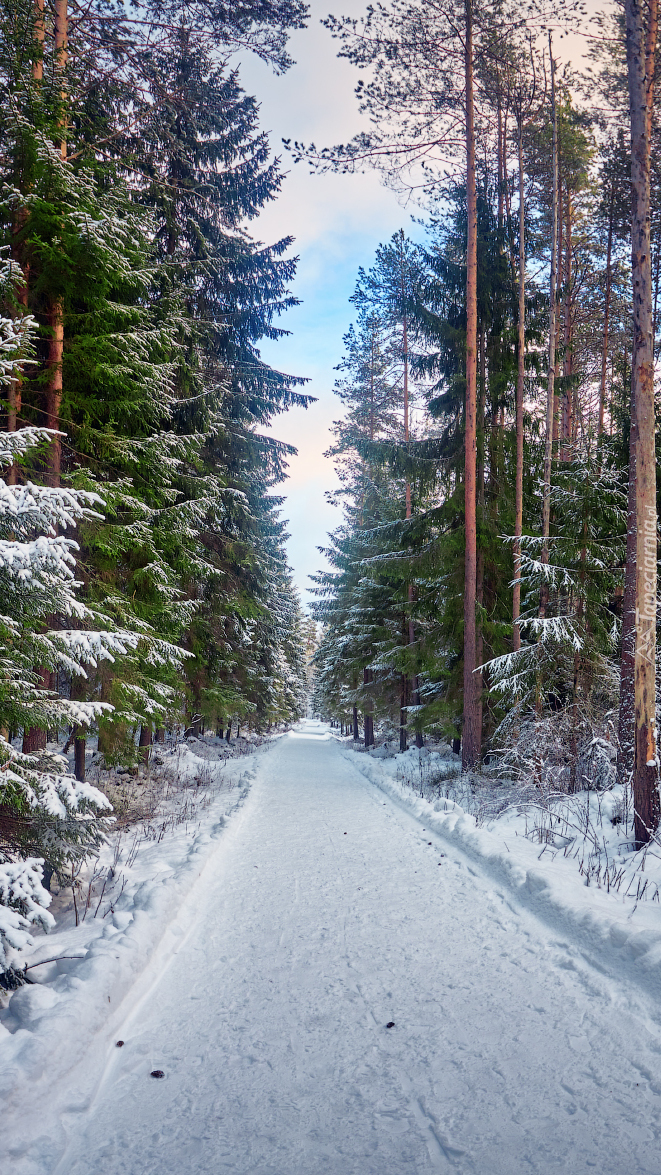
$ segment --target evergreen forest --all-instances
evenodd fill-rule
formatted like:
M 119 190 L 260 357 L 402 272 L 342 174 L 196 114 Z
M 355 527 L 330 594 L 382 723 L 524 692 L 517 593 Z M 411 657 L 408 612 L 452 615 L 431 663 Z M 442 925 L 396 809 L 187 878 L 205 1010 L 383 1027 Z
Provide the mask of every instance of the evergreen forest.
M 372 127 L 346 144 L 323 148 L 297 142 L 290 149 L 316 171 L 352 172 L 374 166 L 391 186 L 424 210 L 410 239 L 403 229 L 378 249 L 372 267 L 358 272 L 336 389 L 342 407 L 329 453 L 336 461 L 343 518 L 325 550 L 330 568 L 317 576 L 314 611 L 324 634 L 316 656 L 316 711 L 372 746 L 377 725 L 403 750 L 431 734 L 451 742 L 466 772 L 536 784 L 562 794 L 621 783 L 632 787 L 636 843 L 647 844 L 659 825 L 659 763 L 655 742 L 656 521 L 657 502 L 654 368 L 660 337 L 661 226 L 658 187 L 661 141 L 653 91 L 657 28 L 634 4 L 622 4 L 598 18 L 581 71 L 558 65 L 554 44 L 586 14 L 532 5 L 522 20 L 508 4 L 421 5 L 394 1 L 359 18 L 327 18 L 341 55 L 363 72 L 355 90 Z M 634 130 L 632 54 L 636 31 L 647 36 L 646 80 L 637 78 L 646 115 Z
M 8 0 L 0 20 L 2 441 L 0 576 L 0 672 L 2 938 L 18 947 L 26 925 L 46 919 L 41 879 L 68 873 L 106 837 L 111 804 L 85 776 L 87 740 L 93 735 L 103 762 L 133 768 L 170 732 L 267 730 L 302 716 L 306 687 L 303 614 L 286 559 L 280 493 L 292 447 L 275 439 L 267 427 L 292 405 L 307 405 L 304 380 L 270 367 L 260 356 L 260 340 L 280 338 L 279 316 L 296 301 L 288 290 L 297 264 L 286 257 L 292 238 L 262 244 L 250 234 L 250 222 L 278 195 L 282 172 L 258 123 L 258 102 L 242 89 L 235 59 L 239 51 L 255 53 L 278 73 L 288 68 L 287 33 L 304 22 L 305 6 L 293 0 L 231 6 L 216 3 L 75 6 Z M 75 775 L 61 755 L 75 747 Z
M 658 42 L 656 1 L 621 0 L 593 23 L 581 69 L 559 65 L 558 45 L 588 19 L 581 5 L 503 0 L 393 0 L 323 22 L 357 76 L 356 95 L 368 129 L 342 145 L 321 146 L 285 140 L 286 165 L 339 174 L 374 169 L 415 214 L 415 228 L 396 232 L 356 274 L 349 327 L 337 350 L 337 412 L 329 452 L 336 464 L 341 521 L 328 539 L 309 615 L 303 611 L 287 561 L 283 487 L 292 446 L 276 439 L 279 416 L 312 402 L 305 379 L 267 364 L 259 346 L 284 336 L 280 316 L 295 305 L 292 236 L 263 244 L 250 226 L 280 191 L 284 169 L 259 121 L 259 100 L 243 90 L 237 57 L 252 52 L 278 74 L 289 69 L 288 36 L 309 21 L 302 0 L 150 0 L 134 8 L 109 0 L 4 0 L 0 25 L 0 378 L 2 389 L 0 512 L 0 936 L 18 950 L 27 927 L 45 919 L 42 882 L 94 854 L 108 836 L 111 802 L 86 776 L 90 739 L 104 764 L 135 770 L 170 733 L 269 731 L 313 712 L 370 747 L 379 733 L 405 749 L 439 738 L 460 754 L 465 777 L 532 780 L 564 794 L 621 783 L 631 791 L 635 845 L 656 837 L 661 809 L 656 725 L 657 497 L 654 367 L 661 343 L 661 127 L 653 101 Z

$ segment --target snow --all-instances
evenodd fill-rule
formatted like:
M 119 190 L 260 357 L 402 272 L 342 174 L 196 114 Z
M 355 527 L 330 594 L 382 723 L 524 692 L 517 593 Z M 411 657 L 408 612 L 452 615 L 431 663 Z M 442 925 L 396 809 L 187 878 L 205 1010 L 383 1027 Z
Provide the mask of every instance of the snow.
M 4 970 L 8 962 L 6 949 L 20 951 L 33 944 L 32 928 L 37 925 L 47 930 L 52 928 L 54 920 L 47 908 L 51 901 L 51 895 L 42 887 L 43 873 L 43 862 L 35 857 L 16 862 L 0 862 L 0 969 Z
M 16 1175 L 217 1175 L 407 1175 L 451 1171 L 472 1175 L 567 1172 L 573 1175 L 658 1175 L 661 1102 L 661 1037 L 653 974 L 661 966 L 648 938 L 661 920 L 657 903 L 640 903 L 634 915 L 613 895 L 572 883 L 586 898 L 582 916 L 545 861 L 529 864 L 524 853 L 536 848 L 522 837 L 508 874 L 498 833 L 480 827 L 451 800 L 446 811 L 414 797 L 388 774 L 392 761 L 346 752 L 320 724 L 308 723 L 246 763 L 254 779 L 219 836 L 230 793 L 223 793 L 196 836 L 153 844 L 113 915 L 87 946 L 85 960 L 58 963 L 51 979 L 13 994 L 0 1031 L 0 1093 L 4 1106 L 0 1169 Z M 626 940 L 605 942 L 597 928 L 615 908 Z M 60 948 L 76 945 L 74 928 L 60 934 Z M 41 946 L 42 958 L 51 954 L 52 935 Z
M 183 755 L 191 782 L 203 771 L 207 772 L 211 801 L 198 819 L 177 823 L 165 836 L 151 828 L 145 839 L 140 832 L 111 840 L 101 860 L 106 866 L 115 858 L 115 891 L 108 901 L 108 889 L 95 918 L 96 897 L 85 919 L 75 926 L 72 907 L 58 914 L 55 932 L 40 938 L 34 933 L 32 911 L 25 909 L 31 923 L 12 909 L 0 908 L 0 914 L 17 925 L 7 926 L 9 941 L 22 950 L 15 966 L 28 965 L 33 984 L 15 991 L 0 1016 L 0 1100 L 3 1105 L 3 1125 L 8 1124 L 0 1140 L 0 1172 L 21 1170 L 20 1154 L 23 1134 L 32 1130 L 32 1120 L 22 1112 L 42 1083 L 47 1104 L 52 1083 L 64 1080 L 67 1073 L 83 1061 L 95 1037 L 149 962 L 156 967 L 160 949 L 170 949 L 169 923 L 183 909 L 188 894 L 199 881 L 210 851 L 224 834 L 228 821 L 243 805 L 254 773 L 253 756 L 219 762 L 213 755 L 195 756 L 186 747 Z M 28 867 L 39 881 L 42 863 L 22 862 L 23 874 L 14 881 L 26 889 Z M 41 909 L 42 924 L 53 925 L 51 913 Z M 50 1171 L 50 1165 L 33 1167 L 31 1157 L 25 1169 Z M 59 961 L 36 967 L 40 961 L 55 958 Z
M 442 756 L 413 748 L 386 761 L 375 762 L 374 757 L 343 748 L 343 752 L 365 776 L 425 825 L 460 850 L 498 884 L 503 885 L 520 906 L 526 907 L 559 932 L 570 933 L 577 947 L 594 964 L 642 988 L 657 1001 L 661 1000 L 661 907 L 657 896 L 661 880 L 661 863 L 653 851 L 647 854 L 642 882 L 632 885 L 642 861 L 621 831 L 621 824 L 612 825 L 610 817 L 621 801 L 620 787 L 605 793 L 580 793 L 574 797 L 562 797 L 563 822 L 558 832 L 543 828 L 549 838 L 545 844 L 533 843 L 524 835 L 530 831 L 530 814 L 515 807 L 483 826 L 451 798 L 426 799 L 415 786 L 421 776 L 420 759 L 436 760 L 435 771 L 444 763 Z M 599 830 L 601 856 L 617 864 L 617 871 L 630 882 L 608 891 L 604 885 L 590 882 L 590 871 L 585 862 L 592 844 L 585 848 L 578 835 L 566 836 L 565 832 L 582 833 L 587 823 Z M 648 878 L 653 884 L 647 887 L 657 900 L 637 901 L 636 897 Z M 584 857 L 562 853 L 577 840 Z M 449 776 L 457 769 L 449 762 Z

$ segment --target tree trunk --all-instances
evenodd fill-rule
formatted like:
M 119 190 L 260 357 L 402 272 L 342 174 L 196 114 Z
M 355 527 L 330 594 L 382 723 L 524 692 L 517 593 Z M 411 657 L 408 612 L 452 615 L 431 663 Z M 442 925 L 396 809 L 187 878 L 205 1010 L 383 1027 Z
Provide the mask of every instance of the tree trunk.
M 403 374 L 403 393 L 404 435 L 405 444 L 408 448 L 410 437 L 409 376 L 408 327 L 408 317 L 406 303 L 406 292 L 403 245 L 404 234 L 402 229 L 400 236 L 400 267 L 402 314 L 402 333 L 404 369 Z M 407 592 L 409 605 L 408 636 L 408 646 L 414 645 L 415 640 L 412 607 L 414 595 L 413 585 L 409 583 Z M 400 706 L 400 750 L 406 750 L 406 731 L 407 717 L 405 711 Z M 411 485 L 407 475 L 405 486 L 405 516 L 408 521 L 412 515 Z M 407 706 L 410 694 L 410 681 L 406 680 L 402 686 L 406 700 L 401 706 Z
M 22 405 L 22 386 L 23 378 L 21 374 L 17 374 L 11 381 L 8 388 L 8 409 L 7 432 L 16 432 Z M 29 265 L 23 265 L 24 285 L 18 290 L 17 299 L 25 314 L 28 310 L 28 287 Z M 18 467 L 14 460 L 5 477 L 6 485 L 16 485 L 18 481 Z M 14 239 L 27 221 L 28 212 L 25 208 L 20 210 L 17 220 L 14 235 Z M 12 258 L 20 265 L 22 261 L 21 250 L 15 239 L 12 248 Z
M 465 0 L 465 46 L 467 201 L 466 368 L 465 445 L 465 558 L 462 764 L 464 770 L 472 770 L 479 763 L 481 738 L 478 709 L 478 682 L 474 671 L 476 667 L 476 571 L 477 549 L 476 520 L 476 428 L 477 406 L 477 210 L 473 77 L 473 53 L 472 0 Z
M 554 393 L 553 442 L 555 455 L 559 457 L 560 445 L 560 420 L 561 414 L 557 391 L 558 381 L 560 377 L 560 337 L 561 317 L 558 311 L 562 281 L 563 265 L 562 261 L 564 236 L 563 231 L 563 209 L 562 186 L 560 179 L 562 172 L 562 156 L 561 145 L 557 132 L 557 109 L 556 111 L 556 161 L 555 165 L 556 185 L 556 246 L 557 250 L 556 265 L 555 306 Z
M 43 52 L 45 36 L 44 13 L 44 0 L 34 0 L 35 20 L 34 33 L 35 37 L 34 56 L 32 68 L 33 79 L 37 82 L 43 81 Z
M 85 782 L 86 758 L 86 740 L 85 736 L 81 734 L 77 734 L 74 739 L 74 769 L 76 779 L 80 782 Z M 79 726 L 78 731 L 82 730 Z
M 43 78 L 43 48 L 45 35 L 44 18 L 44 0 L 35 0 L 34 55 L 32 66 L 33 81 L 40 83 Z M 16 432 L 22 405 L 22 379 L 20 375 L 11 381 L 8 390 L 8 414 L 7 431 Z M 14 243 L 12 250 L 12 257 L 23 269 L 24 283 L 18 292 L 17 300 L 25 313 L 28 309 L 29 264 L 24 261 L 21 248 Z M 28 208 L 22 207 L 18 213 L 14 230 L 14 237 L 23 230 L 28 218 Z M 18 466 L 14 461 L 5 476 L 6 485 L 16 485 L 18 480 Z
M 47 428 L 59 431 L 62 394 L 62 369 L 64 334 L 63 317 L 63 305 L 61 299 L 54 299 L 47 316 L 50 333 L 48 346 L 47 375 L 45 386 L 45 406 L 44 423 Z M 54 15 L 54 32 L 56 59 L 55 67 L 62 80 L 61 102 L 62 106 L 59 124 L 61 157 L 65 160 L 67 151 L 66 134 L 67 129 L 66 112 L 67 95 L 64 83 L 64 75 L 68 59 L 68 0 L 55 0 Z M 44 475 L 45 485 L 59 488 L 61 471 L 61 442 L 59 437 L 54 437 L 49 446 Z
M 549 33 L 549 48 L 551 67 L 551 93 L 553 134 L 552 159 L 551 236 L 551 270 L 549 286 L 549 319 L 547 396 L 545 442 L 541 560 L 544 564 L 549 562 L 550 504 L 555 399 L 554 392 L 555 370 L 556 316 L 557 248 L 558 151 L 557 116 L 555 89 L 555 64 L 552 54 L 551 36 Z M 540 617 L 545 615 L 548 599 L 548 587 L 543 584 L 540 602 Z
M 47 741 L 47 732 L 45 728 L 36 727 L 31 727 L 24 731 L 22 750 L 24 754 L 34 753 L 45 749 Z M 35 671 L 42 681 L 37 688 L 48 691 L 50 683 L 50 673 L 48 669 L 40 668 Z
M 573 364 L 572 357 L 572 295 L 571 291 L 572 269 L 572 256 L 571 252 L 572 232 L 571 192 L 567 187 L 565 207 L 565 255 L 564 278 L 565 291 L 564 306 L 564 351 L 563 366 L 564 388 L 562 418 L 562 450 L 561 459 L 567 462 L 571 461 L 573 456 L 574 418 L 573 406 L 574 392 L 572 385 Z
M 399 742 L 400 752 L 407 751 L 407 711 L 409 687 L 408 679 L 405 674 L 400 674 L 400 737 Z
M 618 782 L 628 788 L 632 779 L 634 760 L 634 708 L 635 630 L 636 552 L 636 494 L 635 490 L 636 452 L 636 420 L 634 403 L 632 398 L 629 447 L 629 474 L 627 520 L 626 563 L 622 618 L 622 645 L 621 649 L 617 771 Z
M 152 742 L 152 729 L 150 724 L 143 724 L 140 729 L 139 746 L 141 753 L 141 757 L 144 763 L 145 767 L 149 764 Z
M 657 545 L 654 392 L 654 356 L 652 330 L 652 275 L 650 241 L 650 148 L 658 11 L 658 0 L 625 0 L 627 64 L 630 106 L 631 141 L 633 337 L 632 372 L 632 398 L 636 421 L 635 500 L 636 551 L 634 700 L 635 715 L 633 787 L 635 841 L 639 845 L 649 842 L 658 827 L 660 806 L 655 720 L 656 577 Z
M 64 334 L 63 323 L 63 309 L 61 300 L 55 300 L 50 315 L 50 327 L 51 333 L 48 344 L 48 374 L 45 392 L 45 403 L 44 426 L 50 429 L 59 430 L 62 393 L 62 367 Z M 61 464 L 61 446 L 60 437 L 56 436 L 49 444 L 44 475 L 44 481 L 46 485 L 57 488 L 60 484 Z
M 413 703 L 416 707 L 420 707 L 420 702 L 419 679 L 417 675 L 413 678 Z M 415 743 L 417 748 L 422 748 L 424 744 L 424 738 L 423 731 L 419 725 L 416 727 L 415 738 Z M 416 722 L 420 721 L 418 717 L 416 717 Z
M 163 744 L 165 741 L 165 728 L 162 726 L 156 726 L 154 734 L 154 742 L 158 744 Z
M 518 315 L 517 346 L 517 375 L 515 416 L 516 442 L 515 522 L 513 560 L 513 631 L 512 646 L 514 651 L 520 650 L 521 640 L 519 624 L 521 591 L 521 543 L 523 512 L 523 405 L 525 362 L 525 202 L 523 148 L 523 117 L 521 113 L 518 122 L 519 213 Z
M 367 695 L 365 699 L 364 720 L 364 746 L 368 747 L 374 744 L 374 736 L 372 706 L 372 701 Z M 369 685 L 372 680 L 372 671 L 368 669 L 364 669 L 363 674 L 363 680 L 364 686 Z
M 356 703 L 354 703 L 353 707 L 352 716 L 353 736 L 353 740 L 358 742 L 359 738 L 358 709 Z
M 606 384 L 609 338 L 609 326 L 612 276 L 611 272 L 612 264 L 612 245 L 615 193 L 615 188 L 613 182 L 609 207 L 609 216 L 606 265 L 606 278 L 601 370 L 598 415 L 598 442 L 601 442 L 604 430 L 604 424 L 606 393 Z
M 500 235 L 503 231 L 504 201 L 504 145 L 502 107 L 501 95 L 499 86 L 497 105 L 497 163 L 498 185 L 498 229 Z

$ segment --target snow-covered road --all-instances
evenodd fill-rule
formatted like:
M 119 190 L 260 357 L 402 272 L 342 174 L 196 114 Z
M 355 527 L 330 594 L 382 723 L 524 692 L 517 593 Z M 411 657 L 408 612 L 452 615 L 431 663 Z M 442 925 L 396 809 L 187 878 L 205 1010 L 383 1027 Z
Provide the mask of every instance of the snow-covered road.
M 392 1175 L 453 1171 L 483 1175 L 598 1172 L 602 1175 L 661 1175 L 661 1039 L 658 1020 L 644 998 L 598 973 L 566 942 L 498 892 L 487 878 L 368 782 L 312 723 L 263 757 L 250 796 L 210 859 L 196 890 L 171 929 L 180 946 L 164 968 L 162 952 L 125 1002 L 121 1049 L 110 1047 L 87 1065 L 87 1105 L 79 1088 L 62 1106 L 61 1117 L 69 1142 L 50 1169 L 62 1175 Z

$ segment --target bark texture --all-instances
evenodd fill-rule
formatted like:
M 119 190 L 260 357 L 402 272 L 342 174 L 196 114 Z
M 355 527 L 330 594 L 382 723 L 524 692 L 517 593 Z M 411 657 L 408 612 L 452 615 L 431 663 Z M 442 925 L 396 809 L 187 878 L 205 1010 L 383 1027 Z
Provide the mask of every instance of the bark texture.
M 146 767 L 150 758 L 152 743 L 152 729 L 150 725 L 141 725 L 139 740 L 139 745 L 141 757 Z
M 556 317 L 556 296 L 558 259 L 557 242 L 558 220 L 558 152 L 557 113 L 555 87 L 555 63 L 553 58 L 551 39 L 549 34 L 550 73 L 551 77 L 552 131 L 552 187 L 551 210 L 551 270 L 549 286 L 549 318 L 547 391 L 542 526 L 542 539 L 541 560 L 546 564 L 549 560 L 550 510 L 550 501 L 555 409 Z M 547 604 L 547 591 L 543 587 L 540 605 L 540 615 L 544 615 Z
M 607 374 L 609 335 L 612 276 L 612 253 L 615 188 L 613 183 L 609 204 L 609 214 L 606 267 L 606 277 L 603 331 L 598 423 L 598 437 L 601 441 L 604 431 Z
M 622 647 L 621 651 L 617 773 L 619 782 L 626 787 L 631 783 L 634 763 L 634 723 L 635 611 L 636 577 L 636 439 L 637 432 L 634 403 L 631 399 L 631 421 L 629 447 L 629 469 L 625 582 L 623 600 L 622 625 Z
M 637 845 L 647 843 L 658 827 L 660 809 L 655 714 L 656 584 L 657 536 L 654 398 L 653 301 L 650 237 L 650 148 L 655 56 L 657 38 L 658 0 L 625 0 L 627 62 L 631 132 L 633 342 L 632 367 L 632 398 L 637 432 L 635 451 L 635 507 L 636 569 L 635 573 L 634 754 L 633 779 L 634 833 Z
M 84 735 L 74 737 L 74 769 L 76 779 L 80 782 L 85 782 L 86 756 L 86 740 Z
M 477 415 L 477 212 L 473 73 L 473 21 L 472 0 L 465 0 L 465 48 L 467 199 L 466 370 L 465 435 L 465 559 L 462 765 L 464 770 L 470 770 L 478 764 L 481 750 L 481 734 L 479 718 L 479 684 L 474 671 L 476 667 L 476 581 L 477 547 L 476 513 Z
M 525 362 L 525 203 L 523 144 L 523 119 L 521 115 L 518 125 L 519 212 L 518 316 L 517 337 L 517 376 L 515 413 L 516 447 L 515 522 L 513 560 L 513 633 L 512 646 L 514 651 L 520 650 L 521 640 L 519 624 L 521 591 L 521 542 L 523 515 L 523 405 Z

